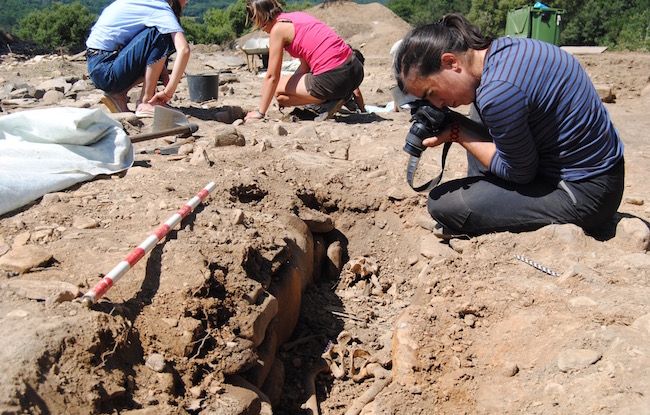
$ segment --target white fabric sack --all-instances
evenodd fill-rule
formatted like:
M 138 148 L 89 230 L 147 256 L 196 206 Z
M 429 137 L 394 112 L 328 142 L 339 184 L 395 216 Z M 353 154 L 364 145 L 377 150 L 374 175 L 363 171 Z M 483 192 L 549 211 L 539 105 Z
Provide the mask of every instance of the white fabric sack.
M 62 107 L 19 112 L 0 117 L 0 215 L 16 209 L 48 193 L 58 191 L 101 174 L 112 174 L 130 168 L 134 160 L 134 151 L 130 139 L 123 129 L 121 124 L 98 109 L 86 109 Z

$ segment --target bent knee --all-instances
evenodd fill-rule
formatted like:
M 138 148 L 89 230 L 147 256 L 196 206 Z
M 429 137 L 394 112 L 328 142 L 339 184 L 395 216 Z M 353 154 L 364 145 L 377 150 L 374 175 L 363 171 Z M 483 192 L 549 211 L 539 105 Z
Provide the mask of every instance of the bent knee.
M 275 98 L 279 105 L 284 107 L 285 106 L 291 106 L 287 104 L 291 103 L 290 102 L 290 97 L 284 94 L 280 93 L 276 93 Z
M 427 209 L 432 218 L 441 225 L 451 230 L 460 231 L 463 225 L 466 221 L 470 213 L 465 205 L 458 199 L 457 194 L 451 193 L 442 194 L 438 195 L 434 194 L 435 189 L 429 196 L 427 204 Z
M 443 223 L 450 213 L 448 204 L 439 200 L 440 199 L 436 199 L 428 198 L 427 209 L 432 218 L 438 222 L 444 225 L 448 225 L 449 224 Z

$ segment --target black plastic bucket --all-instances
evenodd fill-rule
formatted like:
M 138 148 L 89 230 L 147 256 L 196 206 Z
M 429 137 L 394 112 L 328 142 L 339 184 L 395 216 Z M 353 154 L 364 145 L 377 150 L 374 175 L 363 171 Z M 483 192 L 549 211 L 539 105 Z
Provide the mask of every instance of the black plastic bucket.
M 219 73 L 203 73 L 205 74 L 187 75 L 187 79 L 189 88 L 190 98 L 191 102 L 202 102 L 218 98 L 219 80 Z

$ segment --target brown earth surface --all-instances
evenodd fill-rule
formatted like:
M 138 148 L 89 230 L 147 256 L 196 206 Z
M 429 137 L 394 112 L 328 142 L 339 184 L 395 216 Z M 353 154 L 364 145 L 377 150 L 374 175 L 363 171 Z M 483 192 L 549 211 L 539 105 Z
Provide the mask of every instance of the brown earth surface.
M 606 105 L 625 144 L 626 180 L 624 199 L 615 218 L 598 236 L 587 235 L 574 226 L 551 226 L 525 234 L 499 233 L 445 243 L 432 236 L 425 195 L 413 192 L 405 182 L 406 156 L 401 147 L 410 125 L 408 112 L 340 113 L 332 120 L 314 122 L 273 106 L 266 121 L 242 124 L 236 120 L 259 103 L 262 78 L 247 69 L 245 55 L 241 51 L 195 44 L 187 74 L 221 70 L 219 99 L 192 103 L 185 78 L 171 102 L 200 128 L 176 154 L 153 154 L 153 150 L 177 146 L 182 139 L 161 138 L 135 144 L 136 162 L 126 173 L 99 178 L 50 195 L 0 217 L 0 260 L 27 247 L 38 247 L 51 259 L 23 273 L 10 270 L 0 272 L 0 412 L 6 414 L 293 414 L 319 412 L 323 414 L 650 414 L 650 258 L 648 254 L 650 121 L 649 53 L 624 52 L 576 55 L 593 80 L 616 96 Z M 330 25 L 366 58 L 363 92 L 367 104 L 383 108 L 391 100 L 390 48 L 410 27 L 382 5 L 336 2 L 307 10 Z M 0 55 L 0 86 L 27 89 L 53 78 L 87 80 L 83 57 Z M 217 189 L 91 307 L 84 307 L 79 298 L 210 181 Z M 51 106 L 102 108 L 101 92 L 88 85 L 52 104 L 23 95 L 2 98 L 2 114 Z M 465 154 L 457 147 L 450 152 L 444 181 L 464 176 Z M 420 165 L 421 181 L 438 173 L 441 149 L 428 149 Z M 122 121 L 128 134 L 148 133 L 152 119 Z M 325 370 L 321 355 L 330 341 L 334 364 Z M 554 277 L 516 258 L 518 254 L 559 274 Z

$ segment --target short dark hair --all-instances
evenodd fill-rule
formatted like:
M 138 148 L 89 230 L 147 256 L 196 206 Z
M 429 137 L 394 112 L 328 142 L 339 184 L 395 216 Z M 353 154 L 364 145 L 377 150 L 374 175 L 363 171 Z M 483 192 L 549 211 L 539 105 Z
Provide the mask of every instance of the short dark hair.
M 180 22 L 180 20 L 182 12 L 182 7 L 180 3 L 180 0 L 167 0 L 167 1 L 175 15 L 178 21 Z

